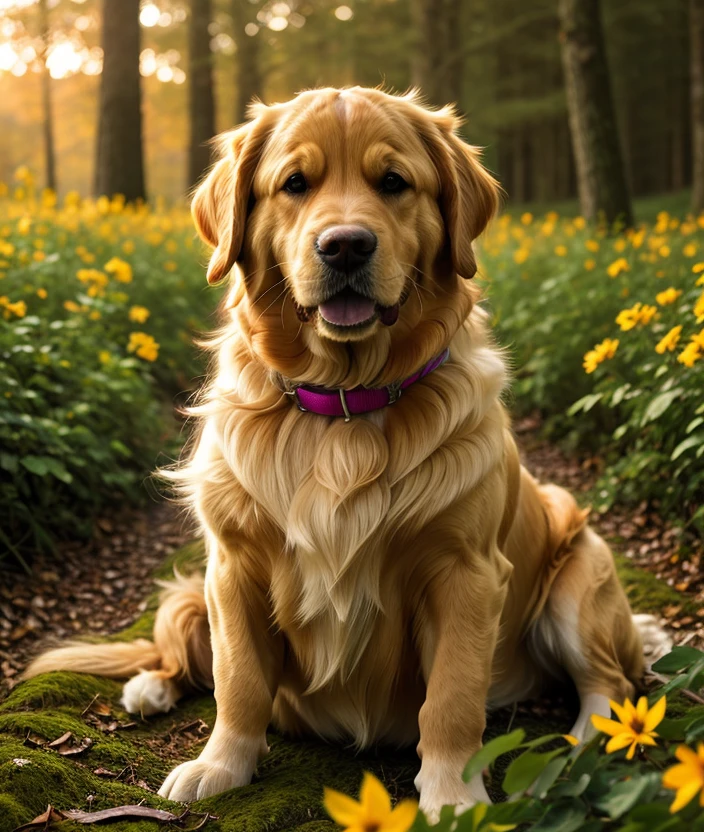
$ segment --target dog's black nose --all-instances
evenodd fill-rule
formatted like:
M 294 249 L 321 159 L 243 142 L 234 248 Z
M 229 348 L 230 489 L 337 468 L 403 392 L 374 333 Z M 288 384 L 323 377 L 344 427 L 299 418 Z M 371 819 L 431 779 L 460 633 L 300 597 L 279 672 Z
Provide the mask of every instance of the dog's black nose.
M 336 225 L 328 228 L 319 236 L 316 242 L 316 250 L 322 261 L 335 270 L 345 272 L 351 272 L 360 267 L 370 259 L 377 246 L 377 238 L 372 232 L 362 226 L 352 225 Z

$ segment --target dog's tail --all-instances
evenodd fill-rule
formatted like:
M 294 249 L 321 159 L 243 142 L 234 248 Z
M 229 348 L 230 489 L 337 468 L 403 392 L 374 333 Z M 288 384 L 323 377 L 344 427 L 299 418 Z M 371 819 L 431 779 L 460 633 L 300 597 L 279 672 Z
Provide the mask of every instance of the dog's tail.
M 154 625 L 153 640 L 139 639 L 129 643 L 86 643 L 74 641 L 44 653 L 31 662 L 23 677 L 30 678 L 42 673 L 61 670 L 87 673 L 117 679 L 129 679 L 124 689 L 123 703 L 128 711 L 148 714 L 169 710 L 185 692 L 198 688 L 213 688 L 212 655 L 203 586 L 202 575 L 184 577 L 176 573 L 175 580 L 162 583 L 163 590 Z

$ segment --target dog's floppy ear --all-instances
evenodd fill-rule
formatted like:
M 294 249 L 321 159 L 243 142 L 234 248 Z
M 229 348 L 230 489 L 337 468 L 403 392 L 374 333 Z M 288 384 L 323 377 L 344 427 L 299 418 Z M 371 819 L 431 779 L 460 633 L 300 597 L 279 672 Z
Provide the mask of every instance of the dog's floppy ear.
M 226 276 L 242 253 L 247 215 L 250 207 L 251 192 L 255 171 L 266 140 L 271 130 L 271 119 L 267 118 L 268 108 L 258 104 L 254 112 L 259 114 L 254 120 L 220 137 L 217 142 L 222 157 L 213 167 L 194 193 L 191 205 L 192 216 L 200 236 L 214 248 L 207 271 L 208 282 L 214 284 Z
M 415 109 L 421 113 L 420 124 L 421 136 L 435 164 L 440 180 L 440 205 L 447 232 L 452 266 L 455 272 L 465 278 L 473 278 L 477 269 L 472 243 L 482 232 L 498 209 L 500 186 L 482 164 L 480 150 L 463 142 L 456 133 L 460 121 L 451 105 L 437 111 L 426 110 L 415 104 Z

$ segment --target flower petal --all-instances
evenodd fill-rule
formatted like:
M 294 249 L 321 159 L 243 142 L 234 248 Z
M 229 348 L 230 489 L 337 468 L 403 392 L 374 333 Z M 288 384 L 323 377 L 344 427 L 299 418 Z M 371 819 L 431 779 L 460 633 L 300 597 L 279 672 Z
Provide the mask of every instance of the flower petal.
M 691 767 L 685 764 L 677 764 L 666 770 L 663 775 L 662 782 L 665 787 L 671 789 L 678 789 L 693 781 L 693 773 Z
M 625 726 L 621 723 L 601 716 L 597 714 L 592 714 L 591 719 L 592 725 L 598 730 L 611 736 L 615 736 L 624 732 L 624 730 L 628 730 L 628 726 Z
M 616 702 L 609 699 L 609 703 L 612 710 L 616 715 L 619 721 L 626 726 L 630 725 L 631 721 L 632 715 L 626 707 L 620 705 Z
M 637 735 L 634 737 L 635 741 L 639 744 L 651 746 L 656 746 L 657 744 L 656 740 L 652 736 L 648 734 L 643 733 Z
M 416 800 L 402 800 L 392 811 L 387 822 L 382 825 L 380 832 L 407 832 L 413 824 L 418 811 L 418 804 Z
M 576 737 L 570 734 L 565 734 L 561 737 L 572 746 L 575 747 L 581 744 L 581 741 Z
M 644 723 L 647 717 L 648 713 L 648 706 L 647 697 L 643 696 L 639 698 L 636 707 L 636 715 L 642 725 Z
M 700 759 L 697 753 L 696 753 L 686 745 L 679 745 L 675 753 L 676 758 L 680 760 L 683 763 L 695 769 L 700 769 Z
M 613 753 L 626 747 L 634 742 L 634 738 L 633 734 L 624 732 L 612 738 L 607 744 L 605 749 L 607 753 Z
M 323 803 L 326 810 L 332 819 L 337 823 L 345 827 L 350 827 L 355 824 L 360 822 L 362 815 L 362 808 L 361 804 L 344 794 L 326 787 L 324 790 L 324 796 Z
M 635 739 L 634 740 L 626 754 L 626 759 L 629 760 L 633 759 L 637 747 L 637 743 Z
M 644 732 L 651 732 L 656 728 L 665 716 L 666 706 L 666 696 L 662 696 L 653 706 L 648 712 L 644 722 Z
M 670 807 L 670 812 L 675 813 L 688 804 L 695 796 L 700 789 L 700 785 L 697 783 L 691 783 L 680 788 L 677 791 L 675 799 Z
M 369 772 L 365 772 L 360 792 L 360 801 L 366 816 L 371 820 L 380 824 L 386 821 L 391 812 L 391 804 L 389 794 L 379 779 Z

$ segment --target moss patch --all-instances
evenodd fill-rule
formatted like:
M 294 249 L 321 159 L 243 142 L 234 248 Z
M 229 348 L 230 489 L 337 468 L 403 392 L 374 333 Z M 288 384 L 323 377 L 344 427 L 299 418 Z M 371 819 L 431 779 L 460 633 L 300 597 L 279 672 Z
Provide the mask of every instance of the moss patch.
M 168 744 L 189 723 L 202 719 L 212 728 L 216 708 L 211 695 L 194 696 L 183 701 L 175 712 L 111 732 L 100 731 L 84 712 L 94 698 L 110 706 L 113 717 L 123 724 L 130 719 L 119 707 L 120 684 L 81 674 L 55 673 L 22 683 L 0 705 L 0 832 L 8 832 L 44 811 L 49 803 L 58 808 L 101 808 L 142 801 L 154 807 L 181 809 L 137 784 L 139 780 L 155 791 L 170 768 L 181 759 L 197 756 L 204 741 Z M 365 769 L 380 776 L 396 799 L 414 795 L 413 781 L 419 765 L 414 751 L 378 750 L 361 754 L 313 740 L 293 742 L 272 733 L 269 738 L 271 752 L 263 762 L 252 784 L 197 803 L 192 808 L 211 812 L 220 818 L 206 827 L 209 832 L 333 832 L 335 825 L 327 819 L 321 805 L 323 785 L 356 795 Z M 497 711 L 490 715 L 487 736 L 494 736 L 520 725 L 531 736 L 568 730 L 575 705 L 567 706 Z M 688 603 L 680 594 L 621 558 L 617 566 L 635 610 L 654 613 L 671 603 Z M 77 738 L 89 737 L 94 744 L 76 757 L 63 757 L 54 751 L 25 745 L 27 735 L 52 740 L 71 730 Z M 201 544 L 192 544 L 179 551 L 158 573 L 159 578 L 169 577 L 174 564 L 185 574 L 198 566 L 202 558 Z M 149 637 L 158 595 L 155 591 L 145 614 L 119 638 Z M 112 832 L 154 832 L 162 828 L 152 821 L 111 823 Z M 671 703 L 670 716 L 679 715 L 689 704 L 682 700 Z M 65 832 L 75 832 L 84 828 L 68 821 L 60 827 Z M 102 769 L 121 775 L 120 780 L 94 773 Z

